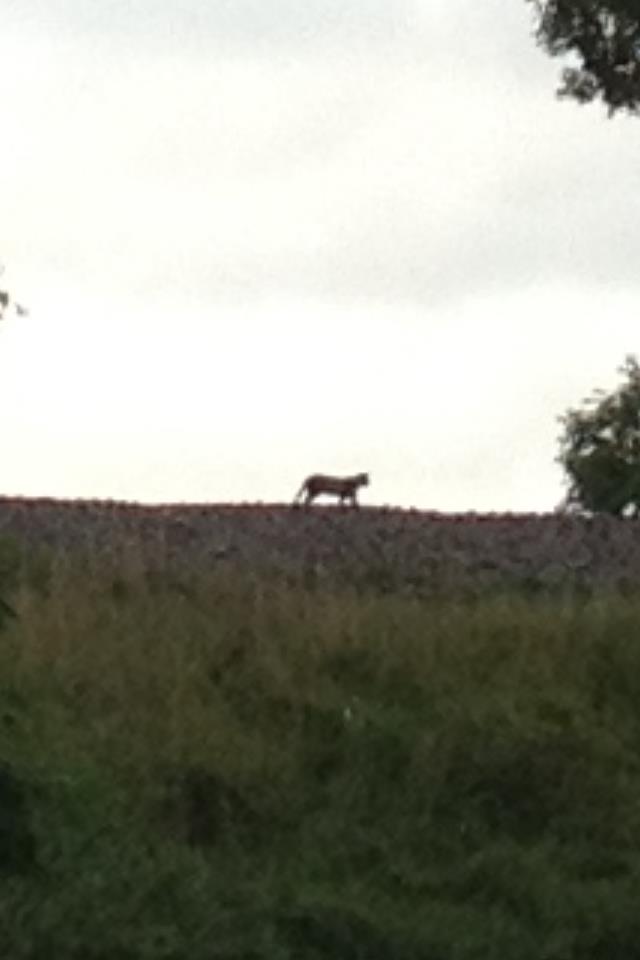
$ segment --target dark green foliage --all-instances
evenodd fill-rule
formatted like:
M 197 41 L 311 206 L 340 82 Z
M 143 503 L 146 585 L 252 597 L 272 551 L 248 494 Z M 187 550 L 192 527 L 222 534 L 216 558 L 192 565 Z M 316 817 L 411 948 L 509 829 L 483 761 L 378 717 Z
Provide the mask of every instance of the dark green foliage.
M 0 876 L 20 872 L 35 867 L 35 842 L 30 823 L 26 791 L 17 774 L 10 766 L 1 763 L 0 768 Z
M 0 649 L 3 697 L 11 724 L 0 715 L 0 901 L 0 955 L 16 960 L 385 960 L 598 960 L 602 957 L 640 958 L 637 898 L 640 887 L 640 606 L 637 598 L 596 597 L 578 603 L 512 594 L 472 603 L 426 602 L 287 588 L 268 582 L 194 577 L 185 593 L 150 587 L 146 577 L 106 576 L 88 583 L 83 569 L 77 580 L 58 580 L 44 593 L 35 586 L 21 594 L 21 617 Z
M 0 596 L 0 628 L 7 619 L 17 619 L 17 613 L 9 603 Z
M 538 42 L 553 56 L 572 55 L 578 65 L 565 68 L 562 73 L 562 84 L 558 92 L 559 96 L 572 98 L 580 103 L 587 103 L 600 98 L 607 107 L 610 115 L 619 110 L 625 110 L 636 113 L 640 102 L 640 5 L 637 0 L 531 0 L 535 9 Z
M 17 613 L 7 598 L 8 594 L 14 590 L 17 584 L 20 570 L 20 554 L 17 542 L 3 537 L 0 541 L 0 631 L 8 620 L 16 620 Z
M 367 915 L 341 904 L 329 904 L 321 901 L 304 907 L 294 908 L 277 916 L 276 929 L 293 957 L 307 957 L 311 960 L 336 957 L 342 960 L 428 960 L 432 954 L 406 934 L 390 925 L 387 917 L 376 916 L 373 911 Z
M 232 834 L 241 835 L 260 827 L 259 817 L 239 790 L 226 782 L 217 774 L 202 767 L 192 765 L 175 771 L 167 776 L 163 786 L 162 809 L 165 822 L 171 829 L 174 836 L 179 837 L 192 847 L 210 847 Z
M 598 390 L 592 399 L 586 400 L 582 409 L 570 409 L 560 420 L 564 427 L 558 461 L 566 471 L 570 484 L 566 501 L 567 507 L 620 516 L 637 516 L 640 511 L 640 367 L 635 357 L 629 356 L 620 370 L 627 380 L 610 395 Z

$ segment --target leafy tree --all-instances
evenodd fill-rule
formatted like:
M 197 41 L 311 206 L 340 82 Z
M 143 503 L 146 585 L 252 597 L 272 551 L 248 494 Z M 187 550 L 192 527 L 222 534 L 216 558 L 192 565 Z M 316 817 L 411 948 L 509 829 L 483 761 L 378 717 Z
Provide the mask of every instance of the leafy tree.
M 564 504 L 565 508 L 607 513 L 620 516 L 638 516 L 640 512 L 640 366 L 635 356 L 629 355 L 619 370 L 627 379 L 610 395 L 599 389 L 585 401 L 582 409 L 571 409 L 559 419 L 565 428 L 560 440 L 561 450 L 557 460 L 568 474 L 569 488 Z
M 23 316 L 28 313 L 27 309 L 22 305 L 16 302 L 8 291 L 4 289 L 0 289 L 0 320 L 2 320 L 10 306 L 12 305 L 19 316 Z M 0 276 L 4 271 L 4 266 L 0 265 Z
M 553 56 L 569 55 L 578 63 L 564 68 L 558 96 L 572 98 L 581 104 L 600 99 L 606 104 L 610 116 L 622 108 L 636 114 L 640 105 L 640 0 L 529 0 L 535 8 L 536 34 L 539 44 Z
M 27 309 L 20 304 L 14 301 L 8 291 L 4 290 L 0 290 L 0 320 L 4 318 L 6 312 L 11 304 L 19 316 L 23 316 L 27 314 Z

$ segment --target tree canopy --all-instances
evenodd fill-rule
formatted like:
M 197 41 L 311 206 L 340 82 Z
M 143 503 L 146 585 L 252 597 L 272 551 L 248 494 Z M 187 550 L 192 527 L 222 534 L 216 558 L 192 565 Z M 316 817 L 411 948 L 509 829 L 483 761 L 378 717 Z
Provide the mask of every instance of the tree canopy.
M 14 301 L 8 291 L 4 290 L 0 290 L 0 320 L 4 319 L 5 314 L 10 306 L 12 305 L 19 316 L 24 316 L 27 312 L 26 308 L 20 304 Z
M 565 428 L 560 440 L 561 451 L 557 459 L 568 475 L 569 487 L 564 506 L 568 508 L 628 516 L 640 516 L 640 366 L 636 358 L 630 355 L 619 370 L 625 377 L 624 382 L 613 392 L 596 391 L 592 397 L 585 400 L 581 409 L 571 409 L 559 419 Z
M 4 317 L 10 306 L 14 308 L 16 313 L 20 316 L 24 316 L 28 313 L 27 309 L 19 303 L 17 303 L 7 289 L 0 289 L 0 320 L 4 319 Z M 0 276 L 4 271 L 4 266 L 0 264 Z
M 600 99 L 608 107 L 609 116 L 622 109 L 636 114 L 640 105 L 640 0 L 528 0 L 534 5 L 538 43 L 553 56 L 570 56 L 574 63 L 564 68 L 558 96 L 572 98 L 582 104 Z

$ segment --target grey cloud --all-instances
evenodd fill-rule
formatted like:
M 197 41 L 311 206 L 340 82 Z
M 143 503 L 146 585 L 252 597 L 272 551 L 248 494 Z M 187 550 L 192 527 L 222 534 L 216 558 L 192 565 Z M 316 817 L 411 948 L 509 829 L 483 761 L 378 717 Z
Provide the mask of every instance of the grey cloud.
M 252 46 L 265 42 L 290 44 L 329 38 L 346 39 L 356 36 L 388 38 L 407 23 L 415 3 L 410 0 L 266 0 L 182 0 L 177 1 L 139 0 L 135 3 L 107 1 L 90 3 L 85 0 L 24 0 L 13 18 L 16 24 L 28 25 L 32 30 L 104 37 L 119 37 L 126 45 L 134 40 L 144 45 L 155 46 L 160 43 L 195 42 L 199 45 Z
M 410 303 L 433 307 L 495 291 L 507 291 L 560 281 L 618 287 L 638 287 L 637 264 L 640 257 L 640 245 L 629 216 L 619 201 L 608 204 L 603 199 L 586 219 L 578 211 L 553 209 L 551 202 L 540 205 L 535 216 L 524 210 L 492 210 L 489 223 L 484 211 L 470 209 L 465 219 L 453 224 L 430 225 L 416 220 L 396 232 L 393 243 L 374 233 L 338 244 L 336 249 L 328 250 L 312 271 L 298 271 L 298 282 L 309 286 L 314 293 L 349 299 L 365 299 L 390 304 Z
M 244 65 L 215 77 L 185 56 L 184 89 L 179 88 L 180 72 L 160 57 L 156 74 L 143 65 L 123 76 L 99 58 L 96 72 L 114 96 L 96 111 L 96 127 L 86 126 L 91 114 L 65 108 L 49 131 L 34 106 L 34 124 L 48 173 L 35 178 L 27 164 L 16 166 L 13 194 L 31 197 L 31 227 L 23 242 L 104 283 L 111 279 L 154 297 L 159 290 L 197 289 L 210 298 L 255 298 L 278 293 L 333 299 L 436 305 L 489 290 L 510 289 L 562 278 L 635 285 L 640 242 L 636 241 L 629 185 L 636 181 L 634 131 L 622 122 L 607 124 L 554 101 L 551 90 L 534 93 L 524 84 L 513 91 L 514 78 L 538 67 L 538 56 L 524 30 L 524 2 L 506 24 L 499 20 L 501 0 L 486 0 L 486 6 L 455 4 L 456 17 L 435 1 L 422 7 L 416 36 L 436 50 L 443 31 L 458 42 L 447 77 L 432 62 L 423 70 L 405 49 L 396 59 L 370 54 L 357 67 L 325 57 L 292 73 L 290 81 L 267 69 L 250 74 Z M 238 43 L 260 36 L 301 37 L 307 25 L 321 25 L 326 34 L 373 29 L 410 14 L 413 4 L 378 0 L 313 0 L 308 3 L 237 0 L 233 3 L 173 3 L 170 15 L 185 28 L 203 18 L 202 34 L 235 37 Z M 161 3 L 144 0 L 135 6 L 51 0 L 44 8 L 62 24 L 86 31 L 138 30 L 160 21 Z M 491 55 L 493 44 L 513 70 L 502 69 Z M 252 79 L 239 93 L 233 85 L 249 75 Z M 470 11 L 465 30 L 460 29 L 462 10 Z M 29 128 L 22 110 L 17 131 Z M 27 0 L 19 11 L 38 9 Z M 24 157 L 39 155 L 31 144 Z
M 443 76 L 457 79 L 468 74 L 470 85 L 476 85 L 479 75 L 488 69 L 527 84 L 530 75 L 555 77 L 556 65 L 549 69 L 548 58 L 535 51 L 529 5 L 523 0 L 515 0 L 505 6 L 504 0 L 483 0 L 482 4 L 465 0 L 135 0 L 104 0 L 92 3 L 82 0 L 24 0 L 3 18 L 3 31 L 44 38 L 50 44 L 60 37 L 78 44 L 91 43 L 97 55 L 144 57 L 161 52 L 177 57 L 245 56 L 254 57 L 280 55 L 287 58 L 303 57 L 318 47 L 345 48 L 366 66 L 367 48 L 378 45 L 386 48 L 396 43 L 418 60 L 437 64 Z
M 104 259 L 106 273 L 121 272 L 121 281 L 143 293 L 179 296 L 180 289 L 195 289 L 208 298 L 257 301 L 266 296 L 282 295 L 331 301 L 440 306 L 490 292 L 514 290 L 561 282 L 629 288 L 638 286 L 637 270 L 640 248 L 627 190 L 628 175 L 607 184 L 597 177 L 597 154 L 592 169 L 583 168 L 585 179 L 570 180 L 570 165 L 559 170 L 541 169 L 512 190 L 502 183 L 492 190 L 481 189 L 457 210 L 433 212 L 429 202 L 410 195 L 375 196 L 375 187 L 330 223 L 317 221 L 307 207 L 301 208 L 299 221 L 293 211 L 282 208 L 281 234 L 254 236 L 249 223 L 245 240 L 238 236 L 224 243 L 224 231 L 212 220 L 208 227 L 206 204 L 198 221 L 187 208 L 183 220 L 171 219 L 166 226 L 167 239 L 146 249 L 147 233 L 141 243 L 136 230 L 117 235 L 109 231 L 84 245 L 85 270 L 92 273 Z M 118 242 L 119 256 L 102 256 L 101 244 Z M 328 193 L 328 206 L 337 200 Z
M 544 172 L 527 197 L 513 201 L 491 194 L 484 202 L 481 194 L 467 208 L 447 218 L 430 219 L 429 212 L 407 199 L 379 205 L 375 215 L 336 228 L 319 244 L 313 244 L 312 230 L 297 250 L 288 249 L 280 254 L 254 255 L 248 250 L 236 259 L 232 271 L 210 272 L 209 281 L 239 295 L 254 296 L 283 292 L 310 298 L 395 305 L 441 306 L 488 293 L 533 288 L 560 283 L 603 286 L 612 290 L 638 288 L 637 265 L 640 255 L 640 245 L 624 182 L 584 199 L 579 183 L 572 192 L 560 183 L 545 191 Z

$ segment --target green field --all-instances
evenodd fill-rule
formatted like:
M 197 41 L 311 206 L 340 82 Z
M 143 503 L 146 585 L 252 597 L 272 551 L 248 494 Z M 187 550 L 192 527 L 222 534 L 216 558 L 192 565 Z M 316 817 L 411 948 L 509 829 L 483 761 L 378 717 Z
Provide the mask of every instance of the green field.
M 227 572 L 162 578 L 130 563 L 117 574 L 65 557 L 33 559 L 4 591 L 19 619 L 6 619 L 0 637 L 0 956 L 12 960 L 467 960 L 632 960 L 640 955 L 640 598 L 596 594 L 586 599 L 497 596 L 485 601 L 420 600 L 325 588 L 309 590 Z

